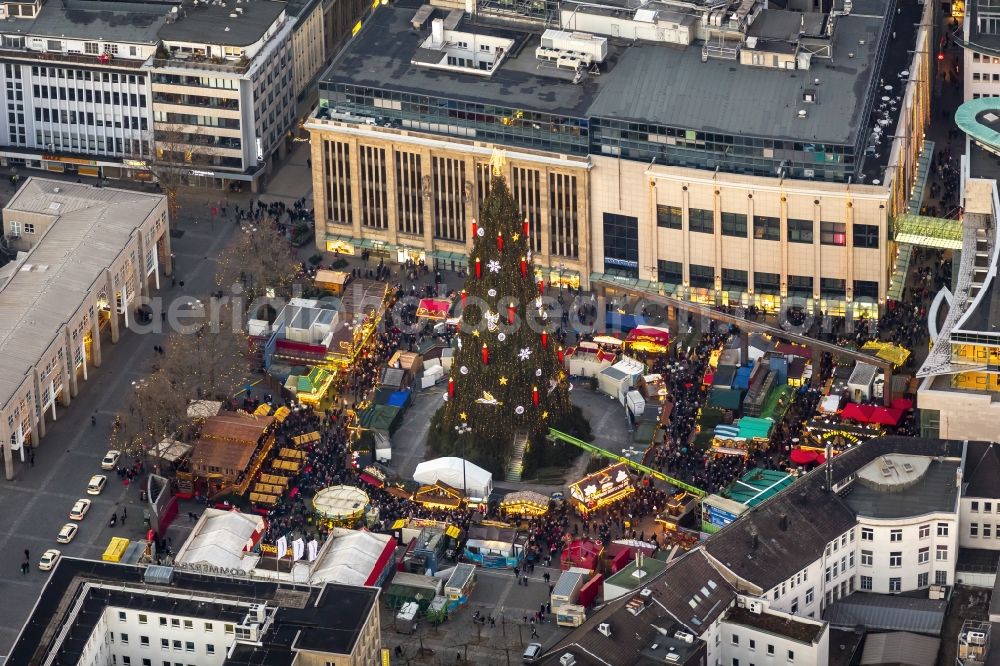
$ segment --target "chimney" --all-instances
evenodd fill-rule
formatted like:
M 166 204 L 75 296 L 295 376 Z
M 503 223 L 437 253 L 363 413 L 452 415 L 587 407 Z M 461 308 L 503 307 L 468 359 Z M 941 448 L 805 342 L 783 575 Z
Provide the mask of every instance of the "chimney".
M 788 519 L 786 514 L 781 514 L 779 517 L 779 527 L 782 531 L 786 531 L 788 527 Z
M 432 45 L 440 45 L 444 43 L 444 30 L 443 19 L 437 18 L 432 20 Z
M 825 458 L 826 456 L 825 464 L 826 486 L 828 492 L 833 492 L 832 467 L 833 451 L 832 444 L 828 441 L 825 448 Z

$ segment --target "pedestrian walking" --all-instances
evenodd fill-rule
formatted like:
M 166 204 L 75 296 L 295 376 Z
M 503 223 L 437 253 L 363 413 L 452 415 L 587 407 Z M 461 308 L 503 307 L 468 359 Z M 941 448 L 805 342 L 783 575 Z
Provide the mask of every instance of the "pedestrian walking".
M 29 549 L 26 548 L 24 551 L 25 560 L 30 560 L 30 556 Z

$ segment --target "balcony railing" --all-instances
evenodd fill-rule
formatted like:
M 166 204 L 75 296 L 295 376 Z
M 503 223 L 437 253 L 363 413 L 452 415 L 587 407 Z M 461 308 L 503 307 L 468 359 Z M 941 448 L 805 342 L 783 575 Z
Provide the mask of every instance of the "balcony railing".
M 90 66 L 99 66 L 111 68 L 141 69 L 146 61 L 112 57 L 104 61 L 99 55 L 91 55 L 67 53 L 34 51 L 23 48 L 0 47 L 0 55 L 11 58 L 21 58 L 53 63 L 54 64 L 63 63 L 84 64 Z
M 179 58 L 175 56 L 170 58 L 153 58 L 152 65 L 157 68 L 171 67 L 206 71 L 204 70 L 238 74 L 245 74 L 249 68 L 250 60 L 220 62 L 214 59 L 202 56 L 192 55 L 188 58 Z

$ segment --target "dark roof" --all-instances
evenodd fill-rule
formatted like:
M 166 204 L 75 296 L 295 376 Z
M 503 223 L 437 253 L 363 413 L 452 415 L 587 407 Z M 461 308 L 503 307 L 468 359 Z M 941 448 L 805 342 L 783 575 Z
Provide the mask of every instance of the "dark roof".
M 167 7 L 128 2 L 105 2 L 94 0 L 66 0 L 60 3 L 45 3 L 34 21 L 21 27 L 20 20 L 11 25 L 14 33 L 63 38 L 90 39 L 111 42 L 140 43 L 154 44 L 158 41 L 157 34 L 164 23 L 167 11 Z
M 829 632 L 829 666 L 853 666 L 856 656 L 860 652 L 860 648 L 865 637 L 864 630 L 845 630 L 830 627 Z
M 899 666 L 934 666 L 937 662 L 941 639 L 907 632 L 889 632 L 870 635 L 866 641 L 862 657 L 860 662 L 861 666 L 869 666 L 891 664 Z
M 867 98 L 874 93 L 878 70 L 880 35 L 888 28 L 884 16 L 889 5 L 888 0 L 872 0 L 864 4 L 872 11 L 839 17 L 833 41 L 834 62 L 815 58 L 809 72 L 746 66 L 718 58 L 702 62 L 700 45 L 685 47 L 612 39 L 600 76 L 587 76 L 575 85 L 571 73 L 538 69 L 534 53 L 541 40 L 538 34 L 520 33 L 488 25 L 486 16 L 478 15 L 474 25 L 465 17 L 456 29 L 483 34 L 496 34 L 515 39 L 517 45 L 490 77 L 431 69 L 412 63 L 432 23 L 428 20 L 420 32 L 409 24 L 423 0 L 399 0 L 375 11 L 322 77 L 326 81 L 505 106 L 579 118 L 592 117 L 649 122 L 667 126 L 741 135 L 853 145 L 863 124 Z M 810 105 L 807 117 L 798 117 L 805 88 L 815 88 L 814 78 L 820 78 L 819 103 Z M 905 22 L 893 26 L 900 34 L 900 42 L 911 43 L 913 28 Z
M 967 484 L 964 489 L 963 495 L 967 497 L 1000 498 L 1000 446 L 993 443 L 970 443 L 965 462 L 964 479 Z
M 959 549 L 956 565 L 956 572 L 995 573 L 1000 567 L 1000 550 L 967 548 L 963 547 Z M 1000 595 L 997 595 L 997 601 L 1000 602 Z
M 856 524 L 856 515 L 847 502 L 825 489 L 825 466 L 820 466 L 796 482 L 787 490 L 743 514 L 733 523 L 708 539 L 704 546 L 708 554 L 741 578 L 766 591 L 785 580 L 812 563 L 830 541 L 847 531 Z M 963 442 L 955 440 L 943 440 L 892 436 L 871 440 L 836 457 L 831 462 L 833 483 L 839 484 L 877 457 L 891 453 L 961 458 Z M 787 517 L 786 530 L 781 527 L 781 515 Z M 757 546 L 753 548 L 755 533 Z
M 662 586 L 656 584 L 657 599 L 674 618 L 698 636 L 734 602 L 735 592 L 699 548 L 688 553 L 668 566 L 663 577 Z
M 143 581 L 144 567 L 63 557 L 52 572 L 31 615 L 26 621 L 6 662 L 25 666 L 41 663 L 46 654 L 56 651 L 55 664 L 75 664 L 108 606 L 238 623 L 246 617 L 246 602 L 265 603 L 276 610 L 272 624 L 262 639 L 264 646 L 251 650 L 240 650 L 240 657 L 232 664 L 283 665 L 291 662 L 281 654 L 289 655 L 295 639 L 307 648 L 348 655 L 360 636 L 360 631 L 377 601 L 378 588 L 326 584 L 323 588 L 301 587 L 293 591 L 274 582 L 188 573 L 174 570 L 170 585 L 149 584 Z M 60 644 L 57 629 L 72 617 L 73 629 Z M 86 593 L 75 616 L 70 615 L 74 600 L 82 593 Z M 214 600 L 206 603 L 193 595 Z
M 822 479 L 811 474 L 795 483 L 785 491 L 745 513 L 733 523 L 713 536 L 706 542 L 705 547 L 710 555 L 735 574 L 766 592 L 816 560 L 828 543 L 856 525 L 856 517 L 837 495 L 829 493 L 824 489 Z M 782 515 L 786 518 L 784 530 L 781 523 Z
M 258 0 L 237 4 L 237 0 L 225 0 L 224 5 L 204 4 L 187 7 L 176 21 L 164 25 L 159 34 L 163 40 L 174 42 L 192 42 L 202 44 L 214 44 L 228 46 L 248 46 L 260 40 L 269 28 L 286 8 L 287 3 L 274 0 Z M 230 17 L 239 6 L 244 12 L 235 18 Z
M 830 605 L 823 614 L 823 619 L 833 625 L 844 627 L 864 626 L 871 631 L 911 631 L 916 633 L 939 636 L 943 626 L 948 601 L 899 595 L 886 595 L 870 593 L 855 592 Z
M 916 482 L 906 487 L 893 487 L 889 490 L 880 490 L 860 481 L 854 482 L 844 496 L 845 503 L 859 515 L 889 519 L 906 517 L 935 512 L 946 512 L 954 510 L 958 491 L 956 483 L 956 473 L 961 463 L 957 460 L 936 461 L 932 459 L 925 474 Z
M 811 644 L 816 643 L 822 635 L 825 628 L 825 624 L 769 613 L 756 613 L 744 608 L 732 607 L 727 613 L 724 619 L 728 622 L 757 629 L 769 633 L 787 638 L 800 643 Z

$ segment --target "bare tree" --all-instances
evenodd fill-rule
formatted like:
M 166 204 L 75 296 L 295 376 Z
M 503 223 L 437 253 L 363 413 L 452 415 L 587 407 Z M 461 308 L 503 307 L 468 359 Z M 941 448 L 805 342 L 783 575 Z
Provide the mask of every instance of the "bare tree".
M 192 171 L 202 169 L 211 170 L 214 166 L 214 158 L 218 156 L 220 147 L 208 144 L 224 140 L 220 137 L 211 137 L 200 127 L 175 123 L 156 123 L 154 131 L 148 133 L 144 145 L 152 147 L 148 155 L 132 156 L 134 160 L 142 162 L 155 179 L 167 198 L 168 212 L 172 220 L 177 220 L 180 207 L 178 196 L 179 189 L 187 183 Z
M 172 390 L 187 400 L 212 399 L 224 399 L 233 394 L 244 384 L 250 374 L 250 360 L 248 354 L 248 337 L 242 329 L 242 321 L 238 316 L 234 319 L 231 306 L 227 304 L 208 316 L 209 322 L 186 334 L 177 332 L 169 339 L 164 357 L 162 370 L 169 380 Z
M 153 373 L 149 377 L 134 384 L 134 391 L 126 398 L 126 410 L 119 415 L 111 435 L 111 445 L 133 457 L 143 456 L 151 448 L 167 437 L 172 436 L 183 423 L 186 416 L 187 399 L 174 389 L 168 376 L 162 369 Z
M 255 223 L 245 223 L 242 230 L 218 257 L 215 283 L 221 288 L 228 288 L 235 284 L 241 285 L 247 305 L 262 296 L 271 295 L 282 297 L 289 295 L 298 272 L 299 266 L 290 244 L 277 229 L 272 220 L 265 219 Z

